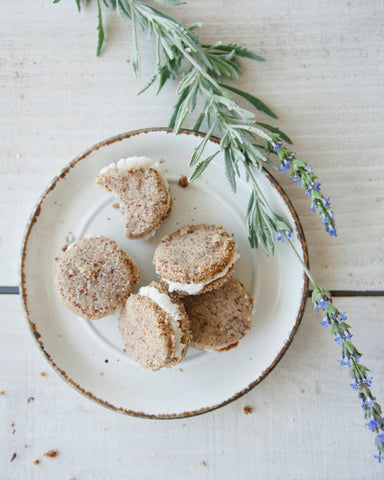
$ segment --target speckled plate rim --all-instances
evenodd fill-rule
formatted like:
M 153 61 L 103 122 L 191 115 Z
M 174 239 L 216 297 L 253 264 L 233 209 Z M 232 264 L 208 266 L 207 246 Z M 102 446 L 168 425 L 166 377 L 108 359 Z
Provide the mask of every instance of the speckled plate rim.
M 136 417 L 150 419 L 171 419 L 192 417 L 212 411 L 224 406 L 238 399 L 247 393 L 263 380 L 273 370 L 284 355 L 291 344 L 301 322 L 305 309 L 308 293 L 308 277 L 303 273 L 304 281 L 300 305 L 295 323 L 289 337 L 276 356 L 273 362 L 252 382 L 246 387 L 229 398 L 217 404 L 197 410 L 175 414 L 155 415 L 116 407 L 108 402 L 97 397 L 83 388 L 71 379 L 54 361 L 51 356 L 46 350 L 42 341 L 36 325 L 30 317 L 27 300 L 25 265 L 28 243 L 34 225 L 38 220 L 42 205 L 46 197 L 77 163 L 100 148 L 122 140 L 142 134 L 147 134 L 153 132 L 164 132 L 173 134 L 173 130 L 165 127 L 154 127 L 135 130 L 110 137 L 92 146 L 76 157 L 54 177 L 37 202 L 27 223 L 22 241 L 19 262 L 19 287 L 21 303 L 31 332 L 41 353 L 56 373 L 77 391 L 100 405 L 113 411 Z M 307 246 L 303 230 L 296 211 L 284 190 L 269 172 L 266 177 L 283 199 L 291 214 L 295 225 L 303 252 L 303 260 L 309 269 L 309 262 Z M 186 129 L 182 129 L 179 134 L 193 135 L 199 137 L 205 137 L 204 133 Z M 211 136 L 210 141 L 219 145 L 221 139 Z

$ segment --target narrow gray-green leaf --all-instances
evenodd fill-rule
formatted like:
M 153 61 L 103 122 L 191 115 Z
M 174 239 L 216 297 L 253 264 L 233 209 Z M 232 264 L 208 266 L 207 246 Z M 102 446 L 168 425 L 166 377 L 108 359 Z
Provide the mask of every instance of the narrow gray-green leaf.
M 180 96 L 178 101 L 174 107 L 174 111 L 168 126 L 173 129 L 175 126 L 177 115 L 181 105 L 182 105 L 186 98 L 188 94 L 188 92 L 186 89 Z
M 232 158 L 231 152 L 229 148 L 226 148 L 224 151 L 225 166 L 225 170 L 227 178 L 231 187 L 233 192 L 236 193 L 236 181 L 235 172 L 233 167 Z
M 200 159 L 203 153 L 213 130 L 212 126 L 211 128 L 200 143 L 194 150 L 194 152 L 189 163 L 189 166 L 194 166 Z
M 186 4 L 187 3 L 179 0 L 153 0 L 159 4 L 161 4 L 167 6 L 177 6 Z
M 287 134 L 286 134 L 278 128 L 267 124 L 262 122 L 254 122 L 258 125 L 270 131 L 270 132 L 278 134 L 280 138 L 289 144 L 291 144 L 293 143 L 291 139 L 289 138 Z
M 233 50 L 235 51 L 236 55 L 242 57 L 264 62 L 265 60 L 264 58 L 252 52 L 244 47 L 240 46 L 236 44 L 230 44 L 226 45 L 216 45 L 215 48 L 222 51 L 229 52 Z M 203 45 L 207 48 L 209 46 Z
M 191 182 L 197 179 L 204 171 L 210 163 L 215 156 L 219 153 L 219 149 L 218 151 L 208 157 L 204 160 L 198 164 L 193 173 L 190 177 L 189 180 Z
M 265 104 L 259 99 L 256 97 L 246 92 L 225 84 L 220 84 L 223 88 L 227 89 L 237 94 L 245 99 L 250 103 L 258 110 L 263 112 L 275 119 L 278 118 L 276 114 Z
M 97 0 L 98 8 L 98 24 L 97 28 L 98 32 L 98 41 L 96 55 L 99 56 L 104 43 L 104 32 L 102 18 L 100 0 Z

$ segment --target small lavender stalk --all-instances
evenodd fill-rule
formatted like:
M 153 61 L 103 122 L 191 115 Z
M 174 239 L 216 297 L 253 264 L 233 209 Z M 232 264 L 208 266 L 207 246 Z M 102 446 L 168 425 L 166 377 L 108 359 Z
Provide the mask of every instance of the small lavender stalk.
M 358 395 L 362 402 L 361 406 L 364 412 L 364 416 L 367 421 L 366 425 L 372 432 L 376 433 L 375 442 L 377 449 L 377 454 L 373 456 L 381 463 L 384 458 L 384 418 L 382 409 L 372 392 L 371 387 L 373 377 L 369 375 L 370 370 L 364 365 L 359 362 L 362 355 L 357 349 L 351 340 L 353 336 L 350 332 L 351 326 L 346 322 L 347 317 L 345 312 L 341 312 L 334 306 L 330 292 L 317 284 L 307 267 L 301 258 L 289 237 L 286 233 L 282 233 L 282 241 L 288 241 L 302 264 L 314 287 L 312 295 L 313 309 L 322 314 L 323 321 L 320 324 L 326 328 L 330 327 L 330 333 L 336 343 L 341 346 L 341 357 L 339 360 L 340 365 L 349 366 L 349 376 L 353 379 L 350 385 L 354 390 L 358 391 Z

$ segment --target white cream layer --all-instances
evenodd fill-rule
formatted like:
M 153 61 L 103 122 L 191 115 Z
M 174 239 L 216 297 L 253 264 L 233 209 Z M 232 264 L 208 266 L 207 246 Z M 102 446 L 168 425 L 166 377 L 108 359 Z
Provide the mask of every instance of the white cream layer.
M 144 156 L 131 156 L 133 157 L 124 158 L 112 163 L 106 167 L 105 167 L 100 171 L 100 175 L 104 174 L 110 170 L 118 170 L 122 171 L 125 170 L 129 170 L 141 168 L 153 168 L 157 170 L 161 173 L 161 168 L 159 162 L 154 162 L 151 158 Z
M 230 262 L 221 272 L 217 274 L 214 278 L 204 282 L 192 283 L 182 283 L 174 282 L 162 277 L 161 280 L 167 283 L 169 292 L 180 291 L 188 293 L 190 295 L 194 295 L 201 291 L 205 286 L 226 275 L 230 269 L 234 264 L 240 257 L 237 251 L 235 251 Z
M 161 292 L 155 287 L 151 286 L 145 286 L 140 288 L 138 294 L 147 297 L 160 307 L 161 309 L 169 315 L 170 324 L 176 341 L 175 353 L 175 357 L 180 359 L 185 345 L 181 343 L 182 335 L 182 331 L 180 326 L 180 322 L 182 319 L 182 315 L 180 309 L 178 305 L 172 302 L 168 295 Z

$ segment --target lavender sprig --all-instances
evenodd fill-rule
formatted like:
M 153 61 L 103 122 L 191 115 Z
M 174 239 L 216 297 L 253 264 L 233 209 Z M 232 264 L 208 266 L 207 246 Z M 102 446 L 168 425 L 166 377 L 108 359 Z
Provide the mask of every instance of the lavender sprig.
M 341 357 L 339 361 L 341 365 L 349 367 L 349 375 L 352 379 L 350 385 L 354 390 L 358 391 L 358 395 L 362 402 L 361 406 L 364 412 L 364 416 L 367 421 L 366 425 L 369 429 L 377 434 L 375 440 L 378 452 L 374 457 L 381 463 L 384 458 L 384 419 L 382 409 L 372 392 L 371 387 L 373 378 L 369 374 L 370 370 L 360 362 L 361 354 L 354 345 L 351 340 L 350 325 L 346 324 L 347 317 L 345 313 L 341 313 L 333 304 L 330 292 L 315 285 L 312 297 L 315 311 L 322 313 L 323 319 L 321 323 L 326 328 L 330 327 L 330 334 L 334 337 L 334 341 L 341 346 Z
M 275 153 L 278 157 L 280 164 L 279 170 L 284 174 L 289 173 L 290 178 L 298 185 L 302 187 L 306 195 L 311 198 L 311 203 L 310 210 L 317 214 L 320 218 L 323 224 L 324 229 L 331 236 L 336 236 L 336 232 L 334 214 L 330 209 L 330 197 L 326 198 L 320 191 L 321 184 L 316 181 L 317 178 L 312 169 L 303 161 L 298 159 L 293 152 L 283 145 L 278 134 L 269 134 L 273 141 L 264 140 L 264 148 L 267 153 Z

